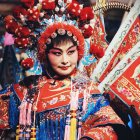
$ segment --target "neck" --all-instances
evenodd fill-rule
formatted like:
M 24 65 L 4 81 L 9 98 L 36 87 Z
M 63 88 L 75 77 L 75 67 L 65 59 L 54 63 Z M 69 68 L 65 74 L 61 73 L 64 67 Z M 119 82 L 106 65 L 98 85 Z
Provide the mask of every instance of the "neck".
M 46 69 L 45 71 L 46 73 L 47 78 L 57 80 L 63 80 L 69 78 L 70 78 L 76 75 L 77 71 L 76 67 L 69 75 L 59 75 L 51 71 L 51 72 Z

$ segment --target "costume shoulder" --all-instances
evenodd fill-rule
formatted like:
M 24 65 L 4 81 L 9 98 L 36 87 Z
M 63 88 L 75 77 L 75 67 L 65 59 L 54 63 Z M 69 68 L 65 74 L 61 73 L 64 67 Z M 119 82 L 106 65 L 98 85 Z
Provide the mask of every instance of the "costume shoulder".
M 23 80 L 18 83 L 13 85 L 13 89 L 16 94 L 20 100 L 21 102 L 24 96 L 27 92 L 27 90 L 31 88 L 31 86 L 36 86 L 37 85 L 39 80 L 37 79 L 40 79 L 41 76 L 39 75 L 33 75 L 31 76 L 25 77 Z
M 25 91 L 27 91 L 27 88 L 26 87 L 19 84 L 15 84 L 14 83 L 13 88 L 15 92 L 15 93 L 19 99 L 21 102 L 24 96 Z

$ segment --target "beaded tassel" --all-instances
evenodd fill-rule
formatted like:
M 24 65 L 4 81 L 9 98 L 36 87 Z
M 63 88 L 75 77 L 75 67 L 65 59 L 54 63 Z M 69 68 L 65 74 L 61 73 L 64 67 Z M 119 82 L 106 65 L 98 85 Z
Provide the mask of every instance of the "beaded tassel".
M 24 125 L 20 125 L 19 128 L 19 140 L 24 140 L 24 132 L 25 126 Z
M 17 125 L 16 132 L 16 140 L 19 140 L 19 125 Z
M 30 135 L 31 131 L 30 126 L 26 126 L 25 133 L 25 140 L 30 140 Z
M 33 127 L 31 129 L 31 135 L 30 140 L 36 140 L 36 129 L 37 128 Z
M 78 101 L 79 91 L 74 91 L 76 92 L 71 92 L 71 96 L 70 109 L 71 118 L 70 123 L 70 140 L 76 140 L 77 134 L 77 122 L 76 115 L 76 111 L 78 107 Z
M 78 140 L 80 139 L 81 135 L 81 128 L 82 122 L 81 121 L 81 117 L 79 117 L 78 128 Z
M 55 126 L 55 140 L 59 139 L 58 138 L 58 117 L 56 117 Z
M 65 130 L 64 140 L 69 140 L 70 138 L 70 115 L 71 114 L 67 115 L 66 121 Z
M 77 131 L 76 130 L 77 126 L 76 128 L 77 124 L 76 126 L 77 122 L 76 117 L 76 110 L 71 110 L 71 114 L 70 127 L 70 140 L 76 140 Z
M 33 127 L 31 128 L 30 139 L 31 140 L 36 140 L 36 134 L 35 121 L 35 117 L 37 109 L 36 105 L 34 105 L 33 108 L 34 114 L 34 118 Z
M 19 121 L 19 140 L 23 140 L 25 137 L 25 133 L 24 130 L 25 132 L 26 120 L 26 113 L 27 105 L 27 101 L 24 99 L 26 98 L 24 98 L 20 106 L 19 107 L 20 112 Z
M 88 100 L 88 95 L 85 89 L 84 92 L 84 97 L 83 101 L 83 105 L 82 109 L 83 107 L 83 112 L 85 113 L 87 108 Z
M 60 139 L 64 139 L 64 134 L 63 136 L 64 132 L 64 116 L 61 116 L 60 114 Z

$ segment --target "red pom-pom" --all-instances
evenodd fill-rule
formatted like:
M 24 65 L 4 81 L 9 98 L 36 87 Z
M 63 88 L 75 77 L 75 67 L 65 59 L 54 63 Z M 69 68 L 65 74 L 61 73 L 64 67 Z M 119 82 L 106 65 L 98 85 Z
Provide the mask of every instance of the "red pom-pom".
M 25 16 L 26 14 L 27 16 L 27 13 L 26 8 L 25 10 L 22 6 L 18 6 L 13 9 L 13 14 L 15 18 L 20 18 L 20 16 L 21 14 Z
M 84 21 L 93 19 L 94 17 L 93 11 L 91 7 L 86 7 L 82 9 L 79 16 L 80 16 L 80 20 Z
M 97 54 L 95 55 L 99 58 L 102 58 L 104 55 L 105 51 L 103 47 L 100 47 Z
M 15 38 L 15 42 L 14 42 L 16 47 L 21 48 L 19 49 L 27 48 L 27 47 L 29 44 L 29 39 L 27 38 Z
M 6 28 L 6 29 L 9 33 L 14 34 L 15 34 L 19 27 L 20 27 L 17 22 L 11 19 L 9 22 L 8 20 L 6 24 L 5 22 Z
M 74 1 L 70 3 L 67 8 L 68 12 L 72 15 L 71 16 L 75 17 L 79 16 L 79 15 L 81 11 L 81 9 L 79 3 L 76 1 Z
M 4 20 L 5 23 L 8 24 L 14 19 L 13 16 L 9 15 L 5 17 Z
M 34 0 L 21 0 L 21 1 L 25 7 L 29 8 L 33 6 L 34 4 Z
M 80 29 L 82 29 L 83 36 L 86 38 L 89 38 L 93 33 L 93 29 L 90 25 L 86 25 Z
M 27 58 L 23 60 L 22 59 L 21 65 L 23 68 L 27 70 L 28 69 L 32 68 L 34 64 L 34 62 L 32 58 Z
M 32 8 L 28 10 L 27 17 L 29 21 L 37 21 L 39 19 L 40 15 L 40 11 L 38 9 Z
M 16 31 L 16 35 L 19 37 L 28 37 L 29 36 L 31 31 L 29 31 L 31 30 L 26 27 L 21 27 L 17 29 L 19 30 Z
M 98 45 L 91 44 L 90 47 L 90 53 L 94 55 L 96 56 L 94 57 L 100 58 L 104 56 L 104 48 L 103 47 L 99 47 Z
M 54 10 L 56 6 L 55 4 L 55 0 L 51 1 L 49 0 L 45 0 L 47 1 L 43 1 L 42 4 L 42 9 L 47 10 Z
M 96 46 L 98 45 L 92 44 L 90 46 L 90 53 L 92 54 L 96 54 L 98 52 L 98 48 L 100 47 Z

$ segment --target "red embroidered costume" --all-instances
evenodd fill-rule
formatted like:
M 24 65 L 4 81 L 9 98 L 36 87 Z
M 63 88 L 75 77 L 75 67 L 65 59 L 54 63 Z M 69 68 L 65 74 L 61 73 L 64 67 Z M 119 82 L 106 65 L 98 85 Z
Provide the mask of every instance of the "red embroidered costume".
M 26 78 L 18 84 L 9 87 L 1 92 L 0 105 L 4 107 L 4 111 L 0 117 L 0 128 L 2 129 L 9 128 L 14 131 L 16 131 L 16 140 L 36 140 L 76 140 L 80 139 L 107 140 L 115 140 L 123 138 L 121 134 L 123 131 L 125 136 L 126 128 L 122 121 L 113 110 L 110 106 L 107 97 L 100 93 L 95 84 L 88 78 L 84 72 L 79 72 L 76 67 L 68 76 L 63 76 L 53 77 L 48 73 L 44 76 L 31 76 Z M 39 0 L 39 3 L 35 5 L 33 0 L 21 0 L 23 6 L 15 9 L 14 16 L 8 16 L 5 18 L 6 30 L 15 35 L 15 45 L 20 48 L 25 49 L 34 49 L 36 44 L 40 62 L 47 66 L 46 54 L 50 44 L 59 36 L 67 36 L 72 39 L 74 43 L 75 51 L 78 51 L 78 64 L 84 53 L 84 48 L 85 42 L 84 38 L 89 38 L 93 33 L 93 28 L 90 23 L 94 17 L 93 11 L 91 7 L 83 7 L 75 0 L 69 1 L 71 0 Z M 100 53 L 103 54 L 103 49 L 99 47 L 95 54 L 93 51 L 91 46 L 90 50 L 95 56 Z M 27 60 L 22 63 L 24 67 L 29 68 L 31 63 Z M 69 67 L 64 67 L 60 69 L 66 71 Z M 56 49 L 60 51 L 60 47 Z

